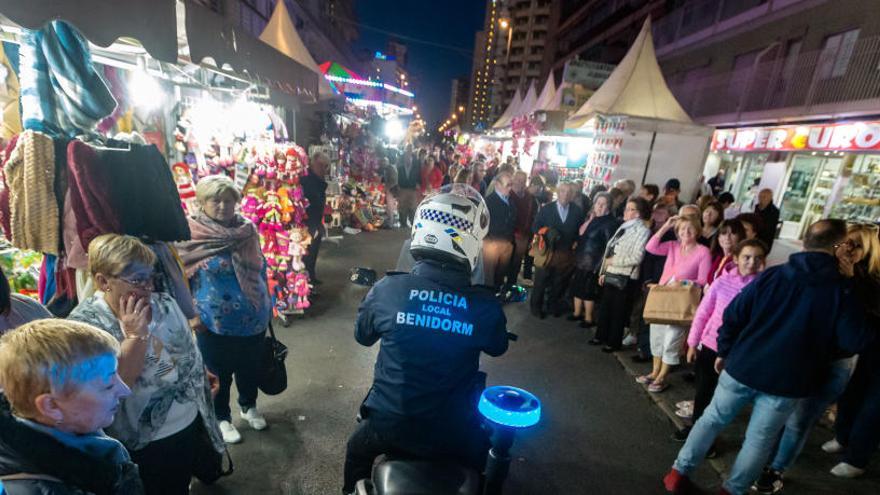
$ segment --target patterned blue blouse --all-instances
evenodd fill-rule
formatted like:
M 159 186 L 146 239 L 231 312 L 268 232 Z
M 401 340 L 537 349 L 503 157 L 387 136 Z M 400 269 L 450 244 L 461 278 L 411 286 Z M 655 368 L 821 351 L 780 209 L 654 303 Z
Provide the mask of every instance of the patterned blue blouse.
M 202 323 L 213 333 L 226 336 L 252 336 L 265 331 L 272 315 L 272 305 L 265 276 L 262 279 L 265 297 L 259 307 L 255 307 L 242 290 L 235 274 L 230 253 L 224 253 L 208 259 L 204 268 L 199 269 L 190 280 L 191 288 Z

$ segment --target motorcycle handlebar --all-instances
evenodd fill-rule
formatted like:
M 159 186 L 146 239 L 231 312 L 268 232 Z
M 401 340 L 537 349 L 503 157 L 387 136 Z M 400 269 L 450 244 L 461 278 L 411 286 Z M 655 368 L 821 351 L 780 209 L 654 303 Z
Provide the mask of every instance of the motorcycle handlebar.
M 518 335 L 511 332 L 507 332 L 507 336 L 508 340 L 513 341 L 517 341 L 518 339 Z

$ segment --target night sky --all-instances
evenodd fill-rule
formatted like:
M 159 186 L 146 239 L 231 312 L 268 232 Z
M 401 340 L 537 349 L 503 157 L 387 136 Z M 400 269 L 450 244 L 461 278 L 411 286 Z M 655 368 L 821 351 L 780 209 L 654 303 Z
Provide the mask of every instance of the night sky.
M 357 22 L 373 27 L 430 42 L 460 48 L 464 51 L 438 47 L 404 39 L 398 40 L 408 46 L 407 69 L 417 84 L 413 89 L 416 103 L 423 118 L 427 121 L 429 130 L 435 130 L 441 119 L 447 118 L 452 79 L 461 76 L 470 77 L 475 32 L 482 29 L 485 10 L 485 0 L 448 0 L 441 2 L 418 0 L 356 0 Z M 360 37 L 356 47 L 372 53 L 378 50 L 384 50 L 386 41 L 391 36 L 360 26 Z

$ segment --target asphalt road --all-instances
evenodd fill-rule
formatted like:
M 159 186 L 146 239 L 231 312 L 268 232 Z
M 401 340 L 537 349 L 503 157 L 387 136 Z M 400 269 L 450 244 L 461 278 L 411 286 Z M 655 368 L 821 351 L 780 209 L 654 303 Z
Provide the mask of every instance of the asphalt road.
M 663 494 L 661 479 L 681 446 L 670 441 L 671 424 L 623 370 L 615 358 L 587 345 L 586 331 L 563 319 L 536 320 L 529 315 L 525 302 L 506 306 L 509 329 L 520 336 L 502 358 L 484 357 L 482 368 L 488 373 L 490 384 L 511 384 L 530 390 L 542 399 L 544 416 L 540 425 L 520 434 L 513 449 L 514 460 L 505 494 Z M 357 307 L 367 289 L 349 283 L 348 270 L 354 266 L 370 266 L 381 274 L 393 267 L 406 233 L 400 230 L 346 236 L 338 247 L 324 242 L 318 267 L 321 294 L 307 314 L 287 328 L 275 327 L 281 339 L 291 348 L 287 362 L 290 386 L 287 391 L 276 397 L 260 397 L 258 404 L 271 426 L 261 433 L 240 425 L 244 441 L 229 448 L 235 462 L 235 474 L 210 487 L 194 482 L 194 494 L 339 494 L 341 489 L 341 476 L 346 440 L 354 428 L 357 409 L 370 385 L 377 348 L 364 348 L 353 340 L 353 324 Z M 710 492 L 717 490 L 719 479 L 712 469 L 704 465 L 695 477 Z

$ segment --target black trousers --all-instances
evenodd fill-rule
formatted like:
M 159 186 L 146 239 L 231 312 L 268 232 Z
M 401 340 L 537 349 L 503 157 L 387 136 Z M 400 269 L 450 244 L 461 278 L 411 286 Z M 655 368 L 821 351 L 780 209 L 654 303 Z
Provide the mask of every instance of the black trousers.
M 219 390 L 214 400 L 214 408 L 218 421 L 231 421 L 230 398 L 231 383 L 234 377 L 238 393 L 238 403 L 244 409 L 256 406 L 262 354 L 265 336 L 265 331 L 257 335 L 244 337 L 226 336 L 205 332 L 197 334 L 197 343 L 206 365 L 219 379 Z
M 454 422 L 449 418 L 428 419 L 388 417 L 372 412 L 367 419 L 363 420 L 348 440 L 344 470 L 344 482 L 343 493 L 348 494 L 353 491 L 358 480 L 371 478 L 373 463 L 378 456 L 383 454 L 397 457 L 427 459 L 448 459 L 481 472 L 484 467 L 490 444 L 488 435 L 476 417 L 463 422 Z
M 565 311 L 566 305 L 565 295 L 574 267 L 574 259 L 570 252 L 556 252 L 552 261 L 547 267 L 536 267 L 532 292 L 530 298 L 530 307 L 533 314 L 544 310 L 546 300 L 546 311 L 553 313 L 561 313 Z
M 302 260 L 308 273 L 310 280 L 313 281 L 317 279 L 316 274 L 316 265 L 320 248 L 322 238 L 321 227 L 317 227 L 317 232 L 310 228 L 309 230 L 313 237 L 311 243 L 308 248 L 308 251 Z
M 192 476 L 196 454 L 198 429 L 203 428 L 201 415 L 197 415 L 194 421 L 187 427 L 174 435 L 151 442 L 142 449 L 130 451 L 132 461 L 138 465 L 140 477 L 143 483 L 146 495 L 185 495 L 189 493 L 189 487 Z
M 611 348 L 620 349 L 622 344 L 624 329 L 630 320 L 630 315 L 635 297 L 639 286 L 637 281 L 630 279 L 625 287 L 621 289 L 608 285 L 602 286 L 602 297 L 598 309 L 598 322 L 596 338 Z
M 696 389 L 694 403 L 693 415 L 692 419 L 694 424 L 700 418 L 712 399 L 720 377 L 714 368 L 715 361 L 717 357 L 717 353 L 704 345 L 698 352 L 694 367 L 695 375 L 695 387 Z
M 880 354 L 874 350 L 861 354 L 850 382 L 838 402 L 838 412 L 835 424 L 836 440 L 846 447 L 841 460 L 856 467 L 865 468 L 880 444 Z

